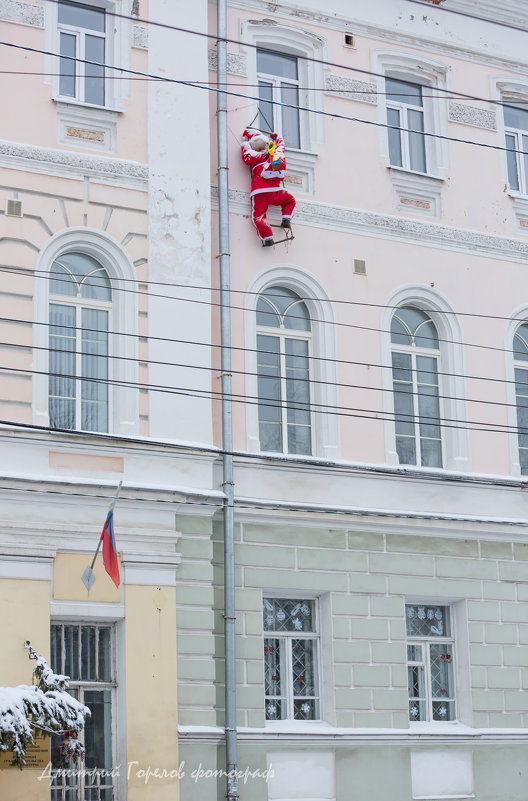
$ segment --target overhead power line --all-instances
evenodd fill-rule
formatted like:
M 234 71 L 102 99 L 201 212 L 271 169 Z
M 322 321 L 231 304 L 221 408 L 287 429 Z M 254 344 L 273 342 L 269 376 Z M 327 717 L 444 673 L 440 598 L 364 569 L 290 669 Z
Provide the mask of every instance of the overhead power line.
M 309 401 L 293 401 L 234 393 L 229 393 L 230 400 L 235 403 L 289 410 L 306 411 L 312 414 L 320 414 L 377 421 L 417 423 L 421 425 L 460 430 L 470 430 L 490 433 L 527 434 L 527 427 L 498 423 L 489 423 L 485 421 L 470 421 L 466 423 L 457 418 L 437 417 L 416 413 L 412 414 L 326 404 Z M 0 373 L 49 376 L 91 384 L 121 387 L 127 389 L 164 393 L 214 401 L 220 401 L 223 394 L 221 390 L 201 389 L 194 387 L 178 387 L 148 383 L 81 376 L 74 374 L 37 370 L 0 365 Z
M 221 308 L 225 305 L 218 301 L 213 301 L 200 298 L 189 298 L 150 292 L 146 290 L 134 289 L 123 287 L 115 287 L 116 291 L 143 296 L 150 298 L 158 297 L 163 299 Z M 430 341 L 434 343 L 439 342 L 452 344 L 479 349 L 501 352 L 514 353 L 513 349 L 506 349 L 501 347 L 450 339 L 438 336 L 434 337 L 420 334 L 421 339 Z M 310 322 L 319 324 L 385 334 L 390 335 L 390 331 L 371 326 L 332 320 L 310 316 Z M 35 279 L 52 280 L 62 283 L 71 283 L 69 278 L 61 277 L 52 278 L 42 270 L 42 274 L 33 274 Z M 239 311 L 257 313 L 256 309 L 249 310 L 242 306 L 229 304 L 229 308 Z M 259 311 L 259 315 L 269 315 L 272 319 L 276 316 L 274 311 Z M 20 272 L 12 268 L 0 268 L 13 273 L 28 275 L 27 271 Z M 306 317 L 290 314 L 289 319 L 298 319 L 304 321 Z M 207 287 L 198 287 L 203 290 L 207 290 Z M 185 284 L 180 286 L 185 288 Z
M 528 157 L 528 151 L 514 149 L 499 145 L 415 129 L 392 125 L 386 122 L 374 121 L 319 109 L 313 109 L 306 106 L 281 102 L 276 100 L 266 100 L 273 105 L 296 110 L 316 115 L 354 122 L 384 129 L 403 131 L 407 133 L 412 133 L 429 138 L 465 144 L 481 148 L 509 153 L 517 153 Z M 259 97 L 212 87 L 195 84 L 191 82 L 162 76 L 156 76 L 149 73 L 108 64 L 107 63 L 69 56 L 62 56 L 57 53 L 41 49 L 4 41 L 0 41 L 0 45 L 30 52 L 38 53 L 90 65 L 124 72 L 128 74 L 142 75 L 144 77 L 156 78 L 165 83 L 170 83 L 227 95 L 257 102 L 257 104 L 262 101 Z
M 188 340 L 135 333 L 78 326 L 71 326 L 63 323 L 61 327 L 68 330 L 107 334 L 119 337 L 126 337 L 155 342 L 159 341 L 177 344 L 211 348 L 220 348 L 219 343 Z M 302 358 L 312 362 L 324 362 L 354 366 L 392 370 L 392 364 L 383 364 L 353 360 L 340 359 L 310 354 L 306 356 L 299 356 L 292 354 L 291 358 Z M 433 371 L 421 369 L 421 373 L 443 376 L 461 378 L 470 380 L 491 382 L 503 384 L 516 384 L 515 380 L 485 376 L 480 376 L 439 370 Z M 0 317 L 0 322 L 15 323 L 53 327 L 52 323 L 39 321 Z M 230 349 L 243 353 L 268 353 L 261 349 L 232 345 Z M 145 359 L 138 357 L 138 362 L 145 362 Z
M 36 350 L 69 356 L 85 356 L 97 359 L 109 360 L 113 362 L 132 362 L 141 366 L 147 366 L 154 365 L 172 368 L 196 370 L 221 374 L 221 366 L 200 365 L 195 363 L 186 363 L 170 362 L 144 358 L 121 356 L 112 353 L 104 354 L 97 354 L 89 351 L 64 349 L 33 345 L 25 345 L 17 343 L 0 341 L 0 348 L 15 348 L 19 351 L 23 350 L 30 351 Z M 376 385 L 363 385 L 340 382 L 328 381 L 316 378 L 303 378 L 297 377 L 294 382 L 306 385 L 329 386 L 340 389 L 387 393 L 404 397 L 423 397 L 423 393 L 417 391 L 398 389 L 394 387 L 380 387 Z M 467 403 L 487 405 L 517 409 L 518 404 L 484 399 L 454 396 L 439 393 L 436 397 L 440 399 Z M 258 372 L 231 368 L 231 374 L 239 376 L 248 377 L 270 377 Z M 438 375 L 437 371 L 419 369 L 420 374 L 425 373 L 434 376 Z M 290 408 L 292 402 L 288 401 L 285 407 Z M 83 380 L 82 376 L 78 376 L 76 380 Z M 261 351 L 269 355 L 269 351 Z M 410 367 L 407 372 L 413 372 Z M 49 325 L 57 327 L 54 323 Z M 6 370 L 10 368 L 0 367 Z

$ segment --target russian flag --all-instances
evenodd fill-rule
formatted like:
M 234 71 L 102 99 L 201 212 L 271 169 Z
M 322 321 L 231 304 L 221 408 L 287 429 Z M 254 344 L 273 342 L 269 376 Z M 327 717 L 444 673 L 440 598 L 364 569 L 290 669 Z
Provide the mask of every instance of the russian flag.
M 114 532 L 113 519 L 113 508 L 111 508 L 108 513 L 101 536 L 103 547 L 103 561 L 106 571 L 117 587 L 120 585 L 120 572 Z

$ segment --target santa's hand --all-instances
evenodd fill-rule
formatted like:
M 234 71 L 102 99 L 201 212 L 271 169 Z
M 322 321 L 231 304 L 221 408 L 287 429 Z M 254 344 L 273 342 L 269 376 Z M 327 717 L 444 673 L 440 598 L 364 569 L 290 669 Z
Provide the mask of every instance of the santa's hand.
M 276 133 L 272 133 L 271 135 L 270 133 L 270 138 L 275 141 L 277 140 L 278 136 L 278 134 Z

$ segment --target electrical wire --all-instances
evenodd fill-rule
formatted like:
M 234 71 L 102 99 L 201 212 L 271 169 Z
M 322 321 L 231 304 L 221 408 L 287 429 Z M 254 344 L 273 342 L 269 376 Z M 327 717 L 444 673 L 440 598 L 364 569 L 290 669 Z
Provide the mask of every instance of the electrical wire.
M 109 9 L 105 9 L 105 13 L 109 16 L 142 24 L 197 36 L 205 38 L 237 45 L 256 50 L 261 47 L 257 44 L 237 39 L 220 37 L 216 34 L 193 30 L 133 15 L 128 15 Z M 296 58 L 318 64 L 327 67 L 329 66 L 385 79 L 385 73 L 381 73 L 356 67 L 346 64 L 320 59 L 303 54 L 298 54 Z M 502 105 L 502 101 L 475 96 L 457 92 L 451 89 L 446 89 L 442 87 L 434 87 L 440 93 L 455 93 L 457 97 Z M 45 0 L 58 5 L 61 0 Z M 485 22 L 492 22 L 490 19 L 480 18 Z M 527 32 L 522 28 L 516 28 L 521 32 Z M 409 0 L 414 3 L 418 0 Z M 477 16 L 472 19 L 479 19 Z
M 504 146 L 436 133 L 393 125 L 387 123 L 355 117 L 294 104 L 285 103 L 275 100 L 266 100 L 272 105 L 327 117 L 358 123 L 389 130 L 395 130 L 430 138 L 470 145 L 477 147 L 508 153 L 517 153 L 528 157 L 528 151 L 518 150 Z M 65 56 L 49 51 L 41 49 L 4 41 L 0 41 L 0 45 L 25 51 L 43 54 L 58 58 L 66 58 L 67 60 L 108 69 L 116 70 L 130 74 L 137 74 L 144 77 L 157 78 L 162 82 L 202 89 L 207 91 L 245 99 L 259 103 L 261 98 L 241 93 L 228 91 L 208 86 L 198 85 L 188 81 L 171 78 L 164 76 L 157 76 L 139 71 L 116 66 L 101 62 L 69 56 Z
M 69 356 L 84 356 L 106 360 L 132 362 L 143 366 L 153 365 L 173 368 L 199 370 L 215 373 L 221 373 L 221 367 L 210 366 L 193 363 L 180 363 L 115 355 L 110 353 L 104 354 L 98 354 L 88 351 L 32 345 L 23 345 L 11 342 L 0 341 L 0 348 L 15 348 L 19 350 L 31 351 L 36 350 L 51 353 L 60 353 Z M 295 377 L 296 384 L 327 386 L 343 389 L 388 393 L 392 395 L 401 395 L 408 398 L 412 396 L 423 397 L 423 393 L 417 391 L 399 389 L 395 387 L 381 387 L 374 385 L 363 385 L 321 380 L 323 379 Z M 450 395 L 438 394 L 434 396 L 440 399 L 467 403 L 489 405 L 517 409 L 519 404 L 485 399 L 460 397 Z M 234 375 L 257 377 L 268 377 L 253 371 L 232 369 L 229 371 Z M 419 369 L 420 374 L 425 373 L 436 377 L 438 371 Z M 400 368 L 412 373 L 412 368 Z M 259 352 L 269 354 L 268 350 Z M 287 408 L 292 404 L 288 400 Z M 0 369 L 10 369 L 0 366 Z M 297 358 L 306 358 L 301 355 Z M 81 376 L 77 380 L 83 380 Z
M 212 348 L 220 348 L 221 344 L 210 342 L 201 342 L 194 340 L 186 340 L 127 332 L 121 332 L 109 329 L 100 329 L 81 326 L 72 326 L 62 323 L 61 327 L 65 329 L 93 333 L 109 334 L 120 337 L 129 337 L 144 340 L 160 341 L 178 344 Z M 292 358 L 302 358 L 312 362 L 324 362 L 354 366 L 393 370 L 392 364 L 385 365 L 373 362 L 366 362 L 311 355 L 299 356 L 292 354 Z M 493 382 L 503 384 L 516 384 L 515 379 L 498 378 L 451 372 L 447 371 L 421 369 L 420 373 L 442 376 L 461 378 L 469 380 Z M 55 327 L 53 323 L 0 317 L 0 322 L 15 323 L 23 323 L 29 326 L 36 325 L 48 327 Z M 244 353 L 268 353 L 261 349 L 232 345 L 230 349 Z M 138 357 L 137 362 L 146 363 L 150 361 Z M 13 344 L 14 347 L 27 347 L 19 345 Z M 159 362 L 169 366 L 169 362 Z
M 237 450 L 227 450 L 219 447 L 193 443 L 171 441 L 86 431 L 80 431 L 55 427 L 23 423 L 0 419 L 0 426 L 30 432 L 60 434 L 80 437 L 117 445 L 130 444 L 194 453 L 198 452 L 218 457 L 227 454 L 239 458 L 313 467 L 329 467 L 345 472 L 364 475 L 389 475 L 436 482 L 439 478 L 451 483 L 468 483 L 487 486 L 514 487 L 524 488 L 528 486 L 528 478 L 523 477 L 519 478 L 489 476 L 452 472 L 443 469 L 425 468 L 407 465 L 400 465 L 396 467 L 378 465 L 360 464 L 324 459 L 317 457 L 265 452 L 253 452 Z
M 370 89 L 319 87 L 310 87 L 294 84 L 299 91 L 322 93 L 339 96 L 344 93 L 348 93 L 356 95 L 372 95 L 392 98 L 409 96 L 409 92 L 389 92 Z M 469 99 L 488 103 L 500 106 L 512 107 L 512 102 L 488 99 L 457 93 L 452 90 L 444 90 L 452 94 L 425 94 L 422 89 L 422 98 L 428 99 L 447 100 Z M 184 82 L 190 86 L 259 88 L 259 84 L 244 82 L 192 81 L 188 80 Z M 71 77 L 71 73 L 64 73 L 41 71 L 0 70 L 0 74 L 19 76 L 50 77 Z M 162 76 L 140 77 L 105 75 L 105 80 L 160 81 Z M 516 100 L 515 107 L 526 105 L 528 101 Z M 228 110 L 232 112 L 245 108 L 249 108 L 249 105 Z M 368 73 L 376 76 L 382 73 Z
M 227 306 L 232 310 L 257 313 L 257 308 L 249 310 L 242 306 L 231 304 L 222 304 L 221 302 L 195 298 L 189 298 L 150 292 L 138 289 L 131 289 L 124 287 L 115 287 L 116 291 L 143 296 L 147 298 L 159 298 L 220 308 Z M 439 342 L 505 353 L 516 353 L 513 350 L 479 343 L 464 342 L 460 340 L 454 340 L 437 336 L 420 335 L 421 339 L 435 343 Z M 349 323 L 342 321 L 334 321 L 310 316 L 310 322 L 332 326 L 372 332 L 390 335 L 390 331 L 371 326 L 362 325 L 355 323 Z M 12 268 L 0 268 L 0 272 L 4 270 L 13 273 L 28 276 L 27 270 L 22 272 Z M 259 310 L 258 315 L 269 315 L 273 320 L 276 316 L 275 312 Z M 54 277 L 52 281 L 71 284 L 70 278 L 62 278 Z M 33 277 L 37 279 L 51 280 L 43 270 L 43 275 L 34 274 Z M 298 315 L 289 314 L 289 319 L 305 321 L 305 317 Z M 206 290 L 204 286 L 199 289 Z
M 182 283 L 133 278 L 113 277 L 109 279 L 112 284 L 128 283 L 149 286 L 166 286 L 187 289 L 192 289 L 216 292 L 220 292 L 220 287 L 198 284 Z M 402 305 L 392 304 L 385 304 L 336 298 L 298 295 L 299 300 L 326 302 L 331 304 L 383 309 L 401 309 Z M 5 266 L 0 266 L 0 271 L 28 277 L 42 277 L 69 283 L 64 271 L 54 270 L 39 270 L 35 268 L 28 269 Z M 469 317 L 490 320 L 496 320 L 528 322 L 527 317 L 521 317 L 497 315 L 451 310 L 428 309 L 426 313 L 460 317 Z M 261 296 L 264 291 L 253 291 L 246 289 L 238 289 L 230 288 L 230 293 L 254 296 Z M 266 297 L 282 298 L 282 294 L 275 294 L 269 289 L 265 289 Z M 70 271 L 69 275 L 82 280 L 87 275 Z M 174 296 L 159 294 L 155 297 L 180 300 Z M 121 286 L 113 286 L 112 288 L 121 291 Z M 138 290 L 133 291 L 146 294 L 145 290 Z M 58 279 L 50 278 L 59 275 Z M 60 262 L 60 256 L 55 260 Z M 148 296 L 153 295 L 149 291 Z
M 213 401 L 228 397 L 232 402 L 254 406 L 291 410 L 349 418 L 393 422 L 401 422 L 443 428 L 494 433 L 527 434 L 527 427 L 498 423 L 489 423 L 485 421 L 469 421 L 464 424 L 458 418 L 438 417 L 431 415 L 384 411 L 303 401 L 281 400 L 259 396 L 235 393 L 224 393 L 220 390 L 204 389 L 189 387 L 178 387 L 148 383 L 81 376 L 72 374 L 12 367 L 0 365 L 0 371 L 8 374 L 19 373 L 27 376 L 38 375 L 88 383 L 184 396 Z M 73 399 L 60 397 L 66 400 Z

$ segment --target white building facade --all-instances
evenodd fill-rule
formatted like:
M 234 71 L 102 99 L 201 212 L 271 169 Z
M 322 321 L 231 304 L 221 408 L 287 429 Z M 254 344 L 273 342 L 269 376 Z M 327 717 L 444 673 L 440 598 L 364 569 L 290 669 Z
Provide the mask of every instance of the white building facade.
M 235 478 L 238 730 L 240 779 L 239 797 L 260 801 L 365 801 L 464 798 L 525 801 L 528 769 L 528 544 L 524 493 L 528 471 L 526 421 L 528 330 L 528 220 L 527 13 L 521 2 L 367 0 L 277 4 L 231 0 L 228 10 L 229 178 Z M 152 680 L 150 709 L 163 706 L 162 692 L 177 685 L 177 713 L 161 720 L 114 711 L 114 764 L 136 761 L 167 769 L 183 765 L 178 778 L 154 778 L 146 785 L 124 775 L 96 801 L 175 796 L 211 801 L 224 795 L 223 704 L 223 562 L 216 147 L 216 3 L 12 1 L 0 2 L 3 39 L 30 49 L 11 49 L 10 74 L 2 76 L 19 112 L 7 118 L 0 150 L 2 177 L 2 435 L 3 443 L 1 564 L 5 581 L 33 581 L 34 607 L 50 596 L 49 609 L 29 639 L 64 626 L 115 626 L 117 700 Z M 286 187 L 297 197 L 293 241 L 262 249 L 250 219 L 249 175 L 240 158 L 240 134 L 250 122 L 283 134 L 287 148 Z M 124 573 L 122 594 L 107 593 L 102 573 L 90 598 L 71 576 L 83 568 L 118 481 L 124 484 L 115 519 Z M 157 609 L 168 612 L 152 658 L 160 670 L 140 670 L 141 630 L 154 637 Z M 24 797 L 49 798 L 49 790 L 25 778 Z

